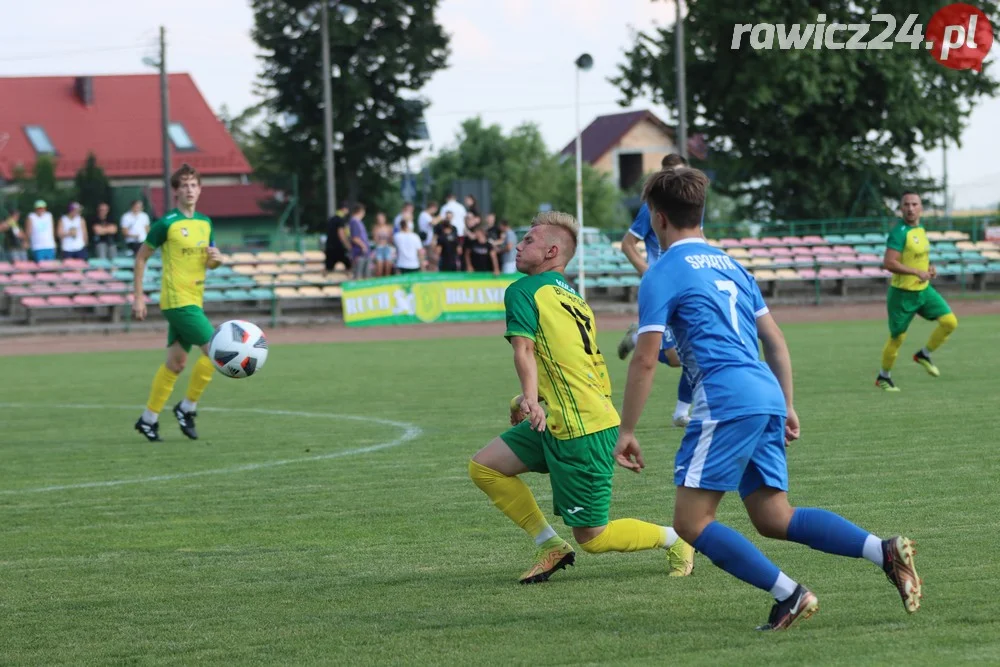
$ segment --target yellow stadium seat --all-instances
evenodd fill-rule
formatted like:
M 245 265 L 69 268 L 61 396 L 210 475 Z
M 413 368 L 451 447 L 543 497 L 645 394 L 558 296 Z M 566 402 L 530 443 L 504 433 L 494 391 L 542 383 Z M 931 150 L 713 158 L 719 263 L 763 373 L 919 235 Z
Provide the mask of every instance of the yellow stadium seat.
M 989 241 L 980 241 L 975 243 L 975 248 L 981 250 L 1000 250 L 1000 246 L 997 242 Z
M 253 264 L 258 262 L 257 258 L 253 253 L 237 252 L 231 256 L 229 263 L 236 264 Z
M 793 269 L 778 269 L 776 272 L 776 277 L 779 279 L 798 279 L 798 273 Z
M 278 258 L 288 261 L 304 261 L 304 257 L 302 253 L 295 251 L 283 251 L 278 254 Z
M 950 230 L 944 232 L 944 238 L 947 240 L 967 240 L 970 238 L 968 233 L 956 230 Z
M 256 254 L 257 260 L 259 262 L 276 262 L 278 259 L 278 254 L 274 252 L 267 251 L 263 251 Z
M 772 270 L 764 269 L 760 269 L 753 272 L 754 277 L 759 281 L 764 280 L 773 280 L 778 277 L 776 272 Z
M 256 268 L 256 273 L 261 273 L 276 274 L 281 272 L 277 264 L 259 264 Z
M 299 276 L 300 281 L 321 284 L 327 283 L 326 277 L 319 273 L 306 273 Z
M 977 249 L 976 243 L 968 241 L 961 241 L 956 243 L 956 248 L 959 250 L 973 250 Z
M 929 241 L 939 241 L 944 240 L 945 237 L 943 232 L 937 231 L 927 231 L 926 235 Z
M 275 281 L 277 283 L 298 283 L 300 280 L 300 276 L 296 274 L 283 273 L 276 276 Z
M 324 271 L 325 267 L 324 262 L 308 262 L 304 265 L 307 272 L 320 272 Z
M 294 298 L 299 296 L 298 292 L 295 288 L 285 287 L 279 287 L 274 289 L 274 293 L 277 297 L 286 298 Z
M 254 265 L 244 264 L 232 266 L 234 273 L 244 275 L 253 275 L 258 271 Z
M 754 257 L 756 258 L 751 258 L 747 261 L 743 262 L 747 265 L 755 268 L 760 267 L 769 267 L 774 265 L 774 261 L 770 258 L 758 257 Z
M 721 242 L 716 239 L 708 239 L 707 241 L 709 246 L 716 247 L 721 247 Z
M 304 251 L 303 256 L 307 262 L 321 262 L 325 261 L 325 253 L 321 251 L 317 250 Z
M 740 259 L 745 258 L 750 258 L 750 253 L 748 249 L 742 248 L 729 248 L 726 252 L 729 256 Z
M 318 297 L 323 295 L 321 288 L 316 286 L 305 286 L 298 289 L 298 291 L 300 296 L 307 297 Z
M 322 292 L 324 296 L 335 297 L 342 297 L 342 288 L 338 286 L 327 286 L 322 288 Z
M 274 284 L 274 276 L 269 274 L 261 274 L 253 276 L 255 281 L 258 285 L 264 285 L 268 286 Z

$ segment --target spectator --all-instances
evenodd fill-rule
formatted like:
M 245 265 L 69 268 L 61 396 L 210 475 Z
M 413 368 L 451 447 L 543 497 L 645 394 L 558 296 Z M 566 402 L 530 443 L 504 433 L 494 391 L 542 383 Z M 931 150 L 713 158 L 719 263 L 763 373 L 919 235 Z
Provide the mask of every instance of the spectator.
M 457 231 L 452 222 L 452 216 L 449 211 L 435 229 L 434 240 L 435 255 L 438 261 L 438 269 L 443 272 L 454 272 L 458 270 L 460 240 Z
M 42 261 L 55 259 L 55 232 L 52 214 L 47 211 L 47 203 L 43 200 L 37 200 L 34 205 L 34 211 L 28 214 L 24 232 L 28 239 L 33 261 Z
M 465 236 L 465 219 L 467 212 L 464 206 L 456 201 L 456 197 L 453 193 L 449 193 L 446 199 L 446 203 L 441 208 L 440 215 L 445 216 L 450 212 L 452 216 L 452 223 L 459 237 Z
M 111 209 L 107 203 L 101 202 L 97 207 L 96 218 L 92 221 L 91 229 L 93 236 L 95 253 L 98 258 L 115 260 L 117 254 L 117 238 L 118 226 L 107 218 Z
M 411 221 L 404 219 L 401 223 L 400 231 L 396 232 L 393 239 L 396 250 L 396 267 L 401 275 L 419 271 L 423 265 L 425 253 L 421 239 L 415 232 L 411 231 Z
M 76 202 L 72 202 L 69 206 L 67 213 L 60 218 L 57 233 L 59 240 L 63 259 L 87 259 L 88 234 L 86 224 L 82 216 L 82 206 Z
M 392 267 L 393 249 L 391 244 L 393 240 L 393 232 L 384 213 L 380 212 L 376 214 L 376 222 L 372 229 L 372 236 L 375 246 L 373 255 L 375 264 L 374 273 L 375 277 L 382 277 L 392 275 L 393 271 Z
M 465 220 L 465 232 L 464 236 L 467 238 L 471 238 L 475 237 L 475 232 L 479 227 L 481 221 L 479 217 L 471 213 L 467 213 Z
M 517 235 L 510 227 L 509 223 L 506 219 L 502 219 L 498 225 L 500 240 L 500 247 L 498 250 L 501 260 L 501 269 L 502 273 L 507 274 L 517 273 L 516 262 L 516 246 L 518 242 Z
M 468 213 L 470 213 L 478 218 L 480 215 L 476 198 L 471 194 L 465 196 L 465 207 Z
M 414 205 L 409 202 L 404 203 L 400 212 L 394 219 L 393 228 L 393 233 L 400 231 L 401 227 L 401 222 L 405 219 L 411 222 L 410 228 L 414 228 L 412 224 L 414 217 Z
M 472 272 L 487 272 L 492 271 L 494 275 L 499 275 L 499 265 L 496 251 L 487 240 L 485 229 L 479 228 L 473 232 L 472 237 L 467 237 L 465 256 L 466 270 Z
M 5 213 L 0 221 L 0 247 L 4 252 L 5 257 L 14 262 L 27 260 L 26 241 L 25 235 L 19 226 L 20 211 L 14 210 L 9 213 Z
M 363 222 L 366 210 L 363 204 L 355 204 L 352 208 L 349 223 L 349 229 L 351 248 L 351 255 L 353 267 L 353 278 L 362 279 L 368 276 L 370 257 L 370 244 L 368 234 Z
M 340 206 L 332 217 L 327 221 L 325 248 L 325 271 L 330 272 L 335 270 L 337 263 L 342 263 L 345 269 L 350 269 L 352 264 L 348 249 L 351 245 L 348 229 L 348 216 L 349 210 L 346 202 L 342 202 Z
M 432 200 L 418 216 L 416 231 L 422 240 L 425 246 L 430 247 L 433 240 L 434 228 L 440 220 L 438 216 L 438 203 Z
M 123 215 L 120 222 L 120 225 L 125 238 L 126 245 L 133 255 L 138 252 L 140 246 L 145 240 L 150 228 L 150 221 L 149 217 L 145 212 L 142 200 L 138 199 L 132 202 L 130 210 Z

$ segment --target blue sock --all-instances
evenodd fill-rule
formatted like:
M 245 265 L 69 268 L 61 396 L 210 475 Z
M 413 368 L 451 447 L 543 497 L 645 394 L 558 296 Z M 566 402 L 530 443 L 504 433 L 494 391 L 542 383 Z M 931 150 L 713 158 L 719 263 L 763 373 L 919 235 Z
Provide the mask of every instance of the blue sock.
M 686 373 L 682 370 L 678 386 L 678 401 L 691 404 L 693 402 L 692 397 L 693 392 L 691 384 Z
M 832 554 L 857 558 L 863 557 L 865 543 L 869 533 L 836 514 L 823 509 L 811 508 L 796 508 L 787 530 L 787 540 L 807 545 L 813 549 Z
M 778 579 L 781 570 L 746 538 L 736 531 L 718 522 L 712 522 L 702 532 L 692 546 L 711 560 L 717 567 L 742 580 L 765 591 L 771 591 Z

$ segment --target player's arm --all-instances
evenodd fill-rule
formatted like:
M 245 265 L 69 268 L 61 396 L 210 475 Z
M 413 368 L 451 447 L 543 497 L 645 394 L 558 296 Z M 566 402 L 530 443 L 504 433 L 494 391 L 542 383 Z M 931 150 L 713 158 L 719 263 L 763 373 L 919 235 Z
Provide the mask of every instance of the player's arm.
M 792 367 L 789 350 L 783 333 L 769 311 L 757 317 L 756 323 L 758 331 L 758 337 L 762 344 L 765 361 L 779 382 L 785 399 L 787 412 L 786 429 L 786 443 L 799 438 L 799 421 L 793 403 L 794 396 Z
M 143 287 L 144 283 L 144 275 L 147 262 L 154 252 L 154 248 L 143 242 L 136 253 L 135 258 L 133 279 L 134 283 L 134 313 L 137 320 L 144 320 L 146 313 L 146 307 L 145 296 Z
M 639 239 L 629 229 L 622 238 L 621 248 L 626 257 L 640 275 L 643 275 L 648 268 L 645 258 L 637 247 Z
M 535 357 L 535 344 L 532 339 L 521 336 L 511 336 L 510 341 L 513 348 L 515 369 L 520 382 L 522 393 L 521 408 L 527 415 L 533 429 L 540 432 L 546 429 L 546 419 L 544 410 L 540 405 L 538 395 L 538 378 L 537 363 Z
M 499 274 L 500 270 L 499 265 L 497 253 L 495 249 L 491 248 L 490 253 L 491 260 L 493 267 L 493 272 L 495 276 Z
M 651 390 L 656 369 L 662 341 L 662 331 L 647 331 L 639 334 L 636 347 L 629 365 L 622 414 L 622 420 L 620 431 L 634 432 Z
M 214 229 L 210 230 L 209 246 L 206 257 L 206 269 L 213 269 L 217 268 L 223 264 L 223 258 L 220 250 L 216 247 L 214 237 Z
M 883 268 L 891 273 L 901 275 L 912 275 L 917 277 L 924 282 L 928 281 L 932 276 L 930 271 L 923 271 L 904 265 L 901 260 L 901 251 L 887 247 L 883 260 Z

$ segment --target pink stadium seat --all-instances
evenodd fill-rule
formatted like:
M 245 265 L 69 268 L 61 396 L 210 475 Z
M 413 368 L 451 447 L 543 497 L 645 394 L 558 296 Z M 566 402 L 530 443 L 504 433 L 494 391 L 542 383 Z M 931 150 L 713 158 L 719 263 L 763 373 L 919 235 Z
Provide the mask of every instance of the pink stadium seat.
M 851 267 L 841 268 L 841 275 L 846 278 L 852 278 L 863 277 L 863 274 L 861 270 L 856 268 Z
M 762 244 L 760 240 L 751 237 L 741 238 L 739 243 L 745 247 L 760 247 Z
M 771 251 L 768 249 L 759 247 L 755 247 L 750 250 L 750 257 L 771 257 Z
M 50 296 L 47 300 L 48 305 L 52 306 L 63 307 L 69 307 L 73 305 L 73 301 L 70 297 L 64 296 Z
M 22 305 L 26 307 L 44 307 L 46 304 L 46 300 L 41 297 L 26 297 L 21 300 Z
M 853 253 L 854 251 L 853 246 L 841 245 L 836 245 L 832 247 L 833 253 Z
M 786 236 L 782 238 L 783 243 L 787 246 L 800 246 L 806 244 L 802 237 L 794 236 Z
M 863 276 L 870 277 L 882 277 L 885 272 L 880 268 L 872 266 L 862 267 L 861 272 Z
M 99 301 L 96 297 L 89 295 L 77 295 L 72 297 L 72 301 L 75 305 L 84 306 L 94 306 L 99 305 Z
M 30 283 L 35 281 L 34 273 L 15 273 L 10 276 L 11 282 L 22 283 Z
M 815 263 L 815 259 L 811 256 L 797 255 L 792 257 L 790 262 L 793 266 L 800 267 L 812 267 Z
M 66 268 L 77 269 L 84 269 L 89 266 L 87 261 L 80 259 L 71 258 L 69 259 L 63 260 L 63 264 Z
M 14 269 L 13 265 L 9 262 L 5 261 L 0 261 L 0 273 L 13 273 Z
M 817 278 L 817 272 L 813 269 L 803 268 L 799 268 L 797 272 L 800 278 L 810 280 Z
M 815 255 L 830 256 L 835 255 L 831 247 L 813 246 L 812 250 Z
M 792 249 L 788 247 L 772 247 L 771 251 L 773 255 L 785 257 L 786 256 L 791 256 L 793 253 Z
M 777 237 L 764 237 L 760 239 L 762 245 L 771 247 L 784 245 L 781 239 Z
M 77 288 L 80 292 L 87 293 L 95 293 L 101 291 L 103 288 L 103 284 L 95 282 L 85 282 L 79 284 Z
M 127 283 L 123 282 L 115 281 L 104 283 L 104 289 L 111 291 L 124 291 L 128 289 Z
M 720 240 L 720 247 L 725 248 L 738 247 L 742 246 L 738 239 L 731 238 L 724 238 Z
M 809 235 L 802 238 L 803 243 L 810 245 L 826 245 L 827 243 L 823 237 L 814 235 Z
M 877 255 L 871 254 L 859 254 L 857 257 L 857 261 L 866 263 L 870 262 L 874 262 L 881 263 L 882 258 Z
M 29 287 L 31 294 L 38 295 L 53 294 L 62 291 L 62 288 L 53 286 L 48 284 L 36 284 Z
M 47 271 L 56 270 L 63 268 L 63 263 L 59 260 L 44 260 L 37 263 L 37 267 L 39 270 L 43 270 Z
M 39 272 L 34 274 L 35 278 L 40 281 L 51 282 L 60 282 L 62 274 L 58 273 L 46 272 Z
M 7 284 L 11 282 L 11 279 L 9 275 L 2 273 L 0 273 L 0 285 Z
M 28 296 L 34 293 L 30 288 L 27 287 L 15 286 L 5 288 L 4 293 L 11 297 L 15 297 Z
M 811 248 L 806 246 L 796 246 L 791 248 L 792 253 L 795 255 L 807 255 L 812 256 L 813 252 Z
M 98 281 L 108 281 L 112 279 L 112 275 L 108 272 L 104 270 L 94 270 L 83 273 L 87 280 Z
M 85 277 L 83 273 L 78 271 L 68 271 L 62 273 L 62 280 L 66 282 L 79 282 L 85 280 Z
M 123 296 L 115 294 L 102 294 L 97 297 L 98 302 L 103 305 L 122 305 L 126 303 L 126 300 Z
M 841 277 L 840 270 L 833 268 L 821 268 L 818 274 L 821 279 L 832 278 L 837 278 Z
M 19 272 L 31 271 L 35 271 L 37 268 L 37 263 L 30 261 L 19 261 L 14 263 L 14 269 Z

